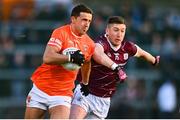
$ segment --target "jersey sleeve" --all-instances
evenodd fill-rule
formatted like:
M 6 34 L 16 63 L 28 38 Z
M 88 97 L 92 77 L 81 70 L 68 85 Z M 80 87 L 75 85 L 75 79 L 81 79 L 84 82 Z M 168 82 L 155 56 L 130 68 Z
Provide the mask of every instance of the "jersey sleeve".
M 125 44 L 125 48 L 127 52 L 128 52 L 130 56 L 134 56 L 136 54 L 137 50 L 137 48 L 133 42 L 127 41 Z
M 87 61 L 89 61 L 90 60 L 92 55 L 93 55 L 95 49 L 95 45 L 93 40 L 90 39 L 89 48 L 89 55 L 87 57 Z
M 56 29 L 57 30 L 54 30 L 47 44 L 51 46 L 53 46 L 57 47 L 59 51 L 61 50 L 63 41 L 61 40 L 63 39 L 62 35 L 60 31 Z
M 108 48 L 106 43 L 103 37 L 104 36 L 101 36 L 95 39 L 95 43 L 97 43 L 101 45 L 104 49 L 105 52 Z
M 91 56 L 92 56 L 95 50 L 95 44 L 92 40 L 91 51 Z

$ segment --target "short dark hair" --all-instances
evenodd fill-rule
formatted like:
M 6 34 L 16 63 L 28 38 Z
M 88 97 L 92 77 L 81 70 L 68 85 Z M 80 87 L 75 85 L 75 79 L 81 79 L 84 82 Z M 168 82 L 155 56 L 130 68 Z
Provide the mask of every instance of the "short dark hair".
M 107 23 L 110 24 L 125 24 L 125 19 L 123 17 L 119 16 L 111 16 L 110 18 L 109 16 Z
M 80 4 L 76 6 L 72 9 L 71 16 L 73 16 L 78 17 L 82 11 L 83 12 L 93 14 L 92 10 L 90 8 L 83 4 Z

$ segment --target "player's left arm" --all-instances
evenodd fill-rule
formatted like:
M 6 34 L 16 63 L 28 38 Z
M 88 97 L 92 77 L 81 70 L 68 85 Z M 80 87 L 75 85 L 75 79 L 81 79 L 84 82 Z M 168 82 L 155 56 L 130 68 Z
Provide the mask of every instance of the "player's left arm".
M 83 66 L 81 68 L 82 82 L 84 85 L 87 85 L 89 81 L 89 78 L 91 70 L 91 60 L 84 62 Z
M 89 94 L 89 90 L 88 86 L 89 80 L 91 69 L 91 60 L 87 61 L 86 61 L 81 68 L 81 74 L 82 80 L 80 86 L 81 84 L 81 89 L 80 89 L 83 95 L 87 96 Z
M 137 45 L 134 45 L 137 47 L 137 51 L 135 55 L 133 56 L 137 57 L 141 57 L 148 61 L 149 62 L 153 65 L 158 65 L 159 64 L 160 56 L 155 56 L 155 57 L 148 52 L 142 49 Z

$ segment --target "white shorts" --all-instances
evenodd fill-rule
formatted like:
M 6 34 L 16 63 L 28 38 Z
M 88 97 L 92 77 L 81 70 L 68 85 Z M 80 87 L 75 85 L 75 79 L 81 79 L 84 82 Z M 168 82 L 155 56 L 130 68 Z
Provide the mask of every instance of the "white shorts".
M 71 105 L 72 98 L 68 96 L 50 96 L 39 89 L 33 84 L 33 87 L 29 93 L 27 98 L 26 101 L 26 106 L 29 107 L 34 107 L 39 108 L 44 110 L 48 110 L 46 109 L 51 108 L 59 105 L 63 105 L 68 107 L 69 109 Z
M 105 98 L 96 96 L 91 94 L 90 94 L 87 96 L 82 95 L 81 91 L 80 90 L 81 86 L 79 85 L 78 84 L 74 92 L 74 97 L 72 101 L 72 104 L 75 104 L 80 106 L 88 113 L 92 113 L 99 117 L 101 119 L 102 119 L 106 118 L 110 107 L 110 97 Z

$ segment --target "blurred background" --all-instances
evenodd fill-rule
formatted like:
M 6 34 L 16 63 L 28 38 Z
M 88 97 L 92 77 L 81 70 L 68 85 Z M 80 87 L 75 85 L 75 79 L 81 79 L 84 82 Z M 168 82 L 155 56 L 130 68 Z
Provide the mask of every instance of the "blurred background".
M 93 22 L 92 23 L 88 34 L 93 38 L 104 33 L 107 18 L 112 15 L 120 15 L 125 17 L 128 26 L 126 35 L 126 39 L 135 43 L 145 50 L 155 55 L 161 55 L 161 61 L 159 67 L 154 67 L 142 59 L 130 59 L 125 69 L 128 75 L 128 79 L 126 83 L 118 85 L 118 90 L 112 99 L 112 103 L 108 117 L 109 119 L 128 118 L 132 118 L 137 119 L 141 118 L 145 119 L 162 118 L 180 118 L 180 47 L 180 1 L 178 0 L 129 0 L 48 0 L 0 0 L 0 89 L 0 119 L 4 119 L 23 118 L 25 109 L 25 100 L 28 93 L 32 86 L 30 79 L 32 73 L 42 62 L 42 57 L 46 44 L 49 39 L 53 29 L 65 24 L 69 23 L 70 17 L 70 12 L 73 6 L 79 3 L 84 3 L 90 7 L 94 12 Z

